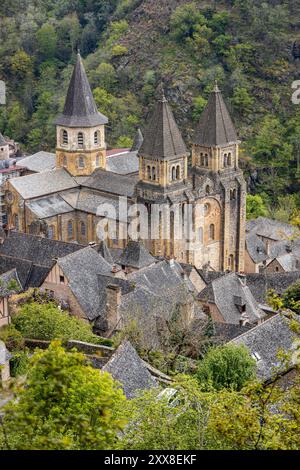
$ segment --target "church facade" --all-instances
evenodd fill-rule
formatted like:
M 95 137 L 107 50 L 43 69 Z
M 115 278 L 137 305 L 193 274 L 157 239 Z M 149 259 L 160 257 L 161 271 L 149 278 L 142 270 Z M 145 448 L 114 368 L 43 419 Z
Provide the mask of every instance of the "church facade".
M 106 155 L 105 126 L 109 120 L 97 110 L 80 55 L 79 54 L 70 83 L 63 113 L 56 119 L 57 135 L 56 169 L 14 179 L 9 182 L 6 195 L 9 228 L 60 240 L 86 244 L 100 241 L 98 227 L 105 217 L 99 213 L 99 207 L 109 205 L 115 208 L 117 233 L 106 241 L 110 247 L 123 248 L 128 242 L 128 220 L 120 213 L 119 198 L 126 199 L 128 206 L 143 205 L 148 211 L 148 231 L 143 241 L 153 255 L 174 258 L 180 262 L 192 264 L 200 268 L 207 265 L 216 270 L 244 271 L 246 200 L 246 186 L 242 172 L 239 168 L 239 141 L 233 124 L 219 88 L 216 84 L 196 129 L 191 150 L 191 159 L 167 100 L 164 96 L 156 103 L 152 114 L 145 126 L 138 148 L 139 170 L 130 176 L 106 171 Z M 158 218 L 154 220 L 153 209 L 158 207 Z M 164 208 L 169 208 L 169 217 L 163 217 Z M 156 234 L 154 238 L 150 229 L 154 224 Z M 180 229 L 180 237 L 175 227 Z

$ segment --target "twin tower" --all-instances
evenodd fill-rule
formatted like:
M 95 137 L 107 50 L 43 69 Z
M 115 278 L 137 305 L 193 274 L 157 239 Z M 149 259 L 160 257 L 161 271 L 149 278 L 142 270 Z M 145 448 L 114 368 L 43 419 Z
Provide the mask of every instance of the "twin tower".
M 195 211 L 193 227 L 199 236 L 200 244 L 189 251 L 180 240 L 173 238 L 166 240 L 148 240 L 148 248 L 156 255 L 168 256 L 203 267 L 207 265 L 216 270 L 225 270 L 244 271 L 246 187 L 242 172 L 239 168 L 239 142 L 236 131 L 220 91 L 216 84 L 198 124 L 192 144 L 192 157 L 190 162 L 189 154 L 170 107 L 164 95 L 157 103 L 154 110 L 144 129 L 144 139 L 138 155 L 139 159 L 139 180 L 136 186 L 136 200 L 148 204 L 158 203 L 179 204 L 183 209 L 186 204 L 191 204 L 195 208 L 201 205 L 202 212 Z M 65 168 L 73 177 L 90 176 L 97 168 L 106 169 L 106 152 L 105 129 L 108 119 L 98 111 L 79 53 L 71 80 L 63 113 L 56 119 L 57 133 L 57 168 Z M 202 213 L 203 217 L 198 217 L 196 213 Z

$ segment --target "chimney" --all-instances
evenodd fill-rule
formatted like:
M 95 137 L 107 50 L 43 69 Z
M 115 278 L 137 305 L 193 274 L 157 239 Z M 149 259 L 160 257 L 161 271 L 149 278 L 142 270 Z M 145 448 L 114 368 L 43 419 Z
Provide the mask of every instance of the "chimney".
M 107 330 L 111 333 L 116 329 L 120 329 L 120 321 L 119 308 L 121 304 L 121 287 L 113 284 L 109 284 L 106 288 L 106 294 L 107 298 L 106 305 Z
M 242 285 L 245 287 L 247 286 L 247 279 L 245 274 L 243 273 L 239 273 L 237 274 L 239 279 L 240 279 Z

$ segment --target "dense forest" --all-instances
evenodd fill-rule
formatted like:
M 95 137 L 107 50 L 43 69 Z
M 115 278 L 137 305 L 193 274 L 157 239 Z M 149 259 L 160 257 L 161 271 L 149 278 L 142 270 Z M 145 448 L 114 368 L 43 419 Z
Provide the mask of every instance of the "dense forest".
M 142 126 L 162 82 L 187 143 L 191 141 L 197 120 L 205 105 L 216 78 L 231 111 L 243 143 L 241 160 L 247 176 L 251 192 L 256 193 L 255 210 L 262 214 L 267 213 L 300 224 L 299 212 L 300 152 L 300 106 L 292 103 L 292 82 L 300 78 L 300 60 L 296 60 L 292 52 L 295 41 L 300 41 L 300 13 L 298 0 L 279 1 L 239 0 L 210 1 L 200 0 L 74 0 L 2 0 L 0 6 L 0 79 L 7 81 L 8 103 L 0 108 L 0 131 L 21 143 L 25 151 L 53 150 L 55 145 L 54 116 L 61 110 L 77 50 L 81 51 L 99 109 L 110 118 L 107 141 L 110 146 L 130 146 L 138 125 Z

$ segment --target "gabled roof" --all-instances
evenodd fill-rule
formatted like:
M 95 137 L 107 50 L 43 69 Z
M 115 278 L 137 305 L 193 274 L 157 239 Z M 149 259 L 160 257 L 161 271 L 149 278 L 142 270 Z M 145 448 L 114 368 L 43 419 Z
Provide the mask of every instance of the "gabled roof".
M 216 83 L 213 91 L 210 96 L 207 106 L 203 112 L 196 130 L 194 141 L 195 144 L 206 146 L 221 146 L 238 141 L 238 137 L 233 123 L 219 88 Z
M 111 253 L 105 241 L 101 241 L 98 251 L 105 260 L 111 265 L 115 264 Z
M 54 169 L 56 170 L 42 172 L 16 178 L 10 180 L 11 184 L 21 196 L 24 199 L 31 199 L 40 197 L 55 193 L 69 189 L 79 187 L 75 180 L 65 169 Z
M 128 399 L 134 398 L 138 391 L 149 389 L 153 387 L 157 387 L 157 383 L 148 370 L 146 366 L 140 358 L 130 342 L 124 341 L 119 347 L 108 362 L 103 368 L 102 370 L 110 373 L 114 379 L 120 382 L 125 394 Z
M 134 173 L 138 173 L 139 169 L 139 160 L 137 155 L 137 151 L 132 151 L 124 153 L 108 156 L 107 155 L 106 162 L 106 170 L 110 172 L 115 173 L 122 175 L 129 175 Z
M 20 159 L 18 162 L 20 165 L 26 168 L 30 171 L 37 173 L 41 172 L 55 169 L 56 163 L 56 154 L 47 152 L 41 151 L 30 156 Z
M 249 233 L 250 231 L 260 236 L 277 241 L 283 240 L 287 240 L 291 237 L 295 235 L 297 231 L 296 228 L 286 223 L 275 220 L 265 217 L 259 217 L 256 219 L 254 219 L 247 222 L 246 229 Z
M 70 83 L 63 113 L 56 119 L 55 124 L 57 125 L 69 127 L 93 127 L 99 125 L 103 125 L 108 123 L 107 117 L 98 112 L 97 108 L 90 86 L 82 61 L 80 54 L 78 54 L 76 63 Z
M 119 262 L 122 266 L 126 266 L 135 268 L 140 269 L 151 265 L 155 263 L 156 259 L 152 257 L 148 251 L 145 247 L 141 242 L 131 240 L 125 248 L 120 258 Z
M 247 280 L 247 284 L 257 302 L 262 303 L 266 303 L 266 295 L 269 290 L 274 290 L 280 295 L 293 283 L 300 279 L 300 271 L 291 271 L 293 272 L 277 273 L 250 273 L 246 275 Z
M 166 159 L 183 156 L 188 154 L 187 149 L 172 112 L 164 95 L 163 98 L 157 102 L 155 109 L 148 122 L 144 131 L 144 139 L 139 151 L 140 156 L 158 159 Z
M 88 188 L 97 190 L 106 193 L 130 197 L 134 195 L 136 183 L 137 183 L 138 179 L 137 177 L 127 176 L 114 173 L 102 169 L 98 169 L 89 177 L 81 181 L 81 185 Z
M 258 376 L 264 380 L 270 380 L 274 375 L 274 369 L 281 373 L 287 371 L 286 365 L 281 363 L 277 356 L 280 351 L 288 352 L 292 350 L 294 341 L 296 334 L 292 331 L 289 318 L 283 314 L 277 314 L 249 331 L 234 339 L 232 343 L 239 345 L 243 344 L 248 348 L 250 352 L 257 361 L 257 368 Z M 296 314 L 293 319 L 299 321 Z
M 39 219 L 43 219 L 66 213 L 73 212 L 73 208 L 62 198 L 60 194 L 54 194 L 49 196 L 35 200 L 28 201 L 25 206 Z

